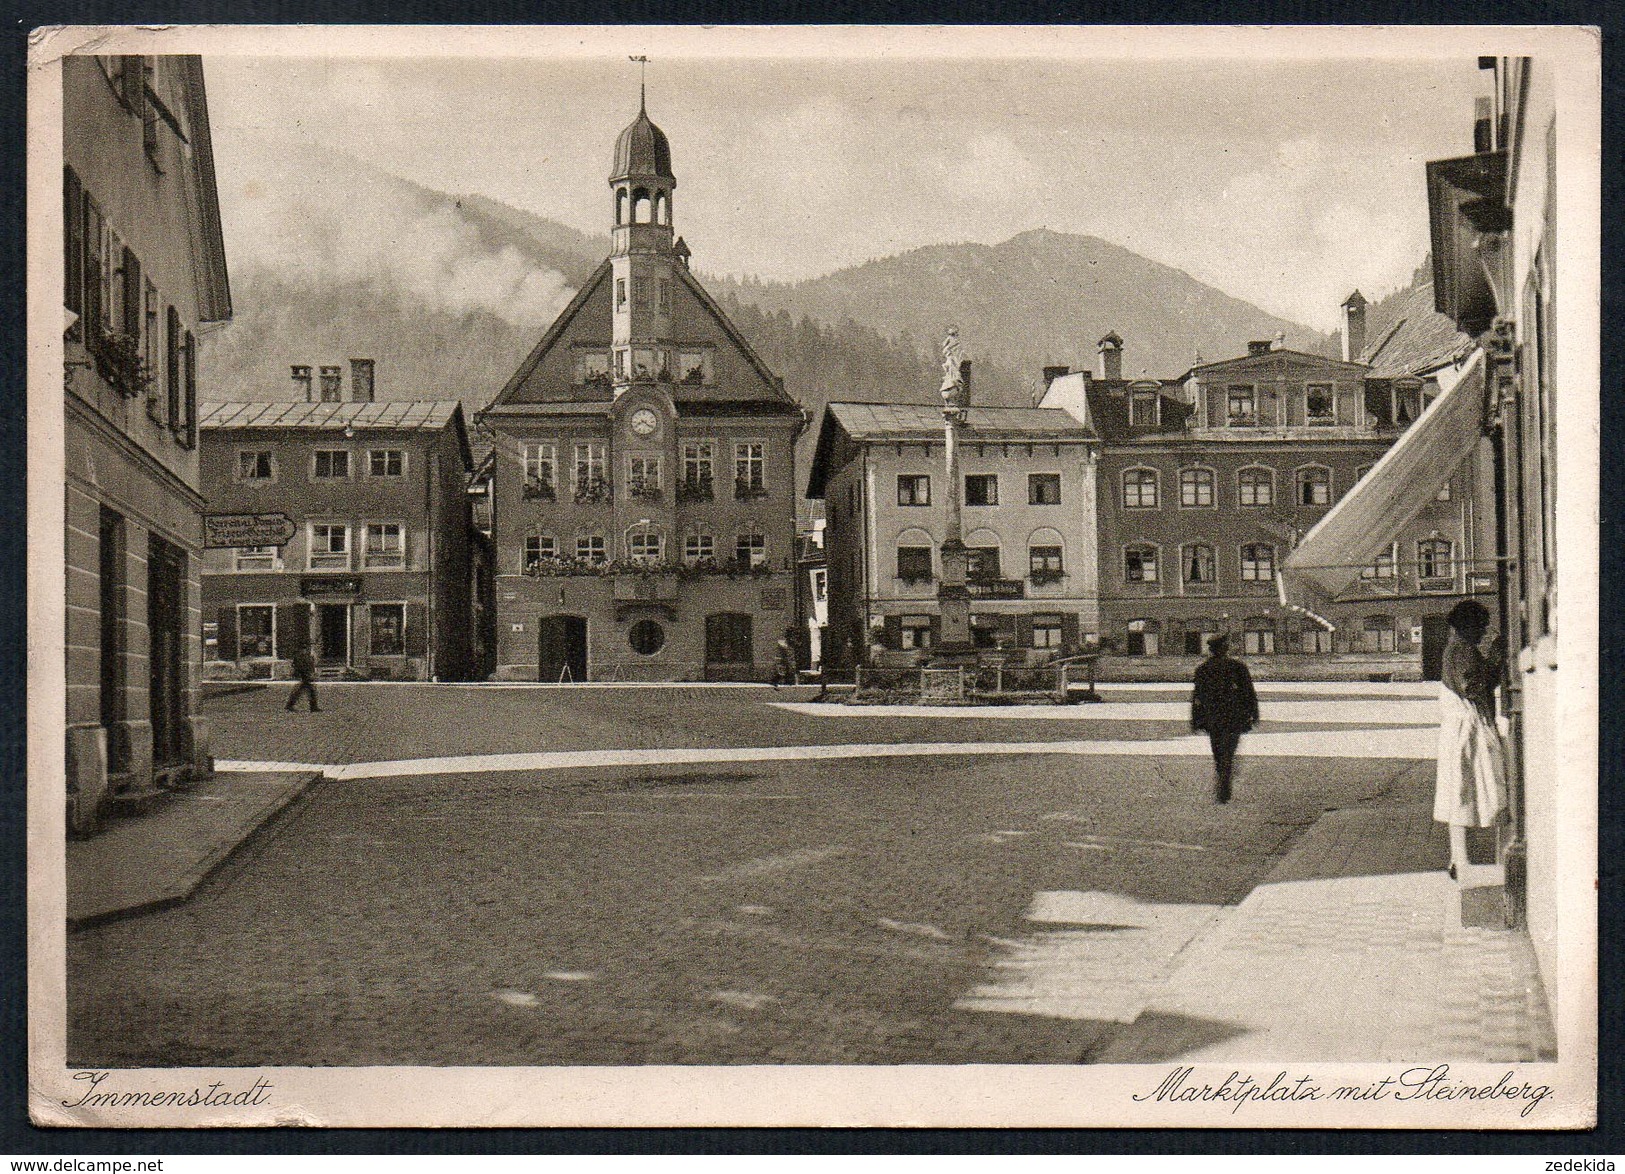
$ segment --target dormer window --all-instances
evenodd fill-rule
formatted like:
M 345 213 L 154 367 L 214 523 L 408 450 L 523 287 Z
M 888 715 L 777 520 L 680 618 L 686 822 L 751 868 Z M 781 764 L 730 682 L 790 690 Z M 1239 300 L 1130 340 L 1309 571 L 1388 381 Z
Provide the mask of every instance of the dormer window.
M 1256 410 L 1256 388 L 1252 385 L 1231 385 L 1227 391 L 1227 409 L 1226 418 L 1227 426 L 1233 427 L 1254 425 L 1257 421 Z
M 1131 395 L 1130 412 L 1130 426 L 1141 427 L 1155 426 L 1160 423 L 1160 397 L 1156 391 L 1136 391 Z
M 1308 384 L 1305 391 L 1305 418 L 1309 425 L 1323 426 L 1336 424 L 1336 401 L 1332 384 Z

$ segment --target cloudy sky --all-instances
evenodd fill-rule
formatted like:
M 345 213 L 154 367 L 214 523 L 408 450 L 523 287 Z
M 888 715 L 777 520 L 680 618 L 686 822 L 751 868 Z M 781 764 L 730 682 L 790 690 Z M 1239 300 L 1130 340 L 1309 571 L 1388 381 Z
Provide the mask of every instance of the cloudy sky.
M 1337 325 L 1336 305 L 1356 285 L 1372 297 L 1405 283 L 1427 249 L 1424 161 L 1467 151 L 1473 99 L 1484 84 L 1471 55 L 1430 59 L 1242 60 L 935 59 L 653 59 L 648 76 L 650 114 L 670 137 L 677 179 L 676 220 L 701 270 L 794 281 L 929 243 L 974 241 L 992 244 L 1034 227 L 1097 235 L 1170 265 L 1275 313 L 1325 330 Z M 218 163 L 224 175 L 269 136 L 299 138 L 442 191 L 481 193 L 593 233 L 607 232 L 610 202 L 606 180 L 614 137 L 637 113 L 638 69 L 622 56 L 583 59 L 205 58 Z

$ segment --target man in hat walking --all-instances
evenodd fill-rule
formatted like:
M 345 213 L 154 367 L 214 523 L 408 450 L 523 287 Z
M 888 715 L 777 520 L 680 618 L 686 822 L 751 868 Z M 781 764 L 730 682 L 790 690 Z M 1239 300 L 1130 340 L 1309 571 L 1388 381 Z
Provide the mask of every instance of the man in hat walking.
M 1210 656 L 1197 668 L 1194 679 L 1191 721 L 1192 730 L 1208 732 L 1216 771 L 1216 802 L 1229 803 L 1234 759 L 1241 735 L 1260 720 L 1259 704 L 1249 672 L 1244 664 L 1228 657 L 1228 638 L 1222 634 L 1210 638 L 1208 645 Z
M 315 659 L 307 645 L 299 645 L 294 651 L 292 657 L 292 668 L 298 682 L 285 703 L 287 711 L 292 712 L 301 695 L 308 696 L 309 712 L 320 712 L 313 681 L 315 673 Z

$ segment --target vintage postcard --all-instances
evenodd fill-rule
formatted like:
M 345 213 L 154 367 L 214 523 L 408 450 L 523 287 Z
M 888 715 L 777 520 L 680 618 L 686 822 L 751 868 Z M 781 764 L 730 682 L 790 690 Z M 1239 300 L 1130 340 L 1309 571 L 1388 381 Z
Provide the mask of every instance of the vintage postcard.
M 36 1123 L 83 1126 L 783 1125 L 1582 1128 L 1595 1121 L 1599 34 L 1583 28 L 469 28 L 45 28 L 32 34 L 29 160 L 30 1096 Z

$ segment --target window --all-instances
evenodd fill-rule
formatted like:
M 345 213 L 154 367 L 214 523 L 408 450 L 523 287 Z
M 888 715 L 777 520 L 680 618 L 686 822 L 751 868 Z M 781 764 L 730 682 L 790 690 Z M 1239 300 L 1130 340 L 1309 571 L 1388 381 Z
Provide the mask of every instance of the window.
M 553 500 L 555 493 L 555 448 L 551 443 L 526 442 L 523 449 L 524 493 L 526 497 Z
M 557 542 L 551 535 L 538 535 L 525 536 L 524 561 L 524 569 L 526 574 L 534 574 L 539 570 L 544 560 L 549 561 L 557 558 Z
M 629 365 L 629 352 L 623 348 L 619 348 L 614 353 L 614 363 L 615 377 L 620 380 L 624 380 L 628 377 Z
M 678 378 L 681 383 L 693 385 L 708 385 L 712 383 L 712 373 L 711 352 L 707 350 L 680 350 L 678 354 Z
M 1296 475 L 1296 490 L 1297 504 L 1305 506 L 1322 506 L 1329 505 L 1331 495 L 1330 470 L 1320 466 L 1310 466 L 1297 470 Z
M 662 626 L 657 621 L 646 619 L 634 623 L 628 633 L 628 644 L 634 652 L 642 656 L 653 656 L 662 649 L 666 640 L 666 635 Z
M 371 656 L 400 656 L 405 654 L 404 630 L 405 626 L 405 605 L 399 603 L 369 604 L 369 647 Z
M 628 558 L 635 563 L 657 564 L 663 561 L 663 535 L 658 531 L 645 528 L 639 528 L 628 532 L 626 537 Z
M 1061 505 L 1061 480 L 1059 474 L 1047 473 L 1029 474 L 1029 505 Z
M 1159 421 L 1159 404 L 1160 396 L 1155 392 L 1137 392 L 1132 395 L 1130 409 L 1130 426 L 1155 426 Z
M 278 569 L 280 547 L 264 545 L 235 548 L 235 569 L 239 572 L 272 571 Z
M 269 604 L 240 604 L 237 608 L 238 634 L 238 655 L 240 659 L 275 657 L 274 606 Z
M 633 351 L 633 373 L 635 378 L 648 378 L 653 376 L 665 366 L 664 352 L 648 349 L 639 348 Z
M 629 459 L 629 467 L 628 490 L 633 498 L 644 500 L 659 500 L 662 495 L 662 476 L 661 459 L 657 456 L 634 456 Z
M 1439 584 L 1427 582 L 1445 580 L 1447 586 L 1454 583 L 1453 544 L 1448 540 L 1428 539 L 1417 542 L 1418 575 L 1425 588 L 1436 589 Z
M 402 569 L 405 565 L 403 528 L 400 523 L 367 523 L 363 564 L 365 569 Z
M 1232 427 L 1252 425 L 1256 423 L 1256 393 L 1253 385 L 1231 385 L 1227 390 L 1227 425 Z
M 932 548 L 928 546 L 898 546 L 897 551 L 897 577 L 907 583 L 926 583 L 932 580 Z
M 715 556 L 714 540 L 712 535 L 704 533 L 691 533 L 685 536 L 684 547 L 684 560 L 691 565 L 696 563 L 712 561 Z
M 1180 496 L 1181 506 L 1187 508 L 1213 507 L 1215 500 L 1215 475 L 1213 470 L 1208 468 L 1187 468 L 1180 471 Z
M 1136 656 L 1155 656 L 1160 654 L 1160 625 L 1158 621 L 1146 619 L 1130 620 L 1127 627 L 1126 654 Z
M 967 548 L 967 577 L 973 581 L 996 580 L 1001 578 L 1001 549 L 996 546 L 973 546 Z
M 1060 578 L 1064 574 L 1063 557 L 1063 548 L 1058 545 L 1031 545 L 1029 549 L 1029 573 L 1035 584 L 1053 581 Z
M 1363 649 L 1367 652 L 1394 652 L 1396 648 L 1396 634 L 1392 617 L 1383 615 L 1367 616 L 1363 623 Z
M 735 444 L 735 496 L 742 499 L 764 496 L 766 492 L 765 483 L 765 444 L 757 441 Z
M 605 476 L 605 446 L 601 443 L 579 443 L 574 448 L 574 495 L 577 502 L 601 501 L 608 500 L 610 491 Z
M 1147 469 L 1128 469 L 1123 474 L 1123 503 L 1125 508 L 1157 508 L 1159 493 L 1159 476 L 1155 470 Z
M 1131 583 L 1154 583 L 1159 581 L 1159 560 L 1157 547 L 1149 544 L 1137 544 L 1124 547 L 1124 563 L 1126 580 Z
M 995 506 L 999 504 L 998 479 L 997 474 L 974 474 L 965 476 L 965 505 L 970 506 Z
M 1182 561 L 1184 583 L 1197 585 L 1212 584 L 1216 581 L 1214 549 L 1206 544 L 1193 544 L 1184 549 Z
M 1243 642 L 1244 653 L 1252 655 L 1270 655 L 1276 653 L 1274 623 L 1268 617 L 1251 617 L 1244 621 Z
M 618 277 L 615 281 L 615 302 L 617 310 L 625 307 L 627 300 L 627 279 Z
M 905 615 L 901 617 L 900 636 L 900 647 L 904 650 L 916 650 L 931 647 L 932 617 L 925 615 Z
M 1308 424 L 1318 426 L 1336 424 L 1336 402 L 1333 384 L 1308 384 L 1305 391 L 1305 417 Z
M 608 351 L 598 350 L 588 350 L 577 353 L 576 383 L 580 384 L 603 383 L 608 381 L 610 372 L 610 357 Z
M 264 450 L 256 451 L 239 451 L 238 456 L 238 481 L 270 481 L 273 477 L 272 452 Z
M 971 633 L 973 646 L 980 649 L 992 649 L 1001 647 L 1001 616 L 990 614 L 979 614 L 973 613 L 971 617 Z
M 337 479 L 349 477 L 349 452 L 345 450 L 317 450 L 314 454 L 314 476 L 319 479 Z
M 310 539 L 308 559 L 308 567 L 312 570 L 350 570 L 350 565 L 348 524 L 342 523 L 312 523 L 310 527 Z
M 583 535 L 576 538 L 576 559 L 600 564 L 607 561 L 606 543 L 604 537 L 600 535 Z
M 1032 647 L 1037 648 L 1059 648 L 1062 643 L 1062 618 L 1058 615 L 1041 614 L 1032 617 Z
M 897 500 L 899 506 L 930 506 L 930 477 L 926 475 L 909 474 L 897 476 Z
M 145 310 L 143 328 L 144 377 L 146 384 L 146 404 L 149 418 L 162 424 L 162 399 L 159 394 L 161 362 L 161 333 L 158 326 L 160 315 L 160 299 L 156 288 L 149 279 L 145 284 Z
M 709 442 L 694 442 L 683 445 L 683 482 L 679 489 L 679 500 L 711 500 L 713 495 L 713 472 L 714 446 Z
M 671 301 L 670 296 L 670 280 L 661 278 L 658 282 L 658 307 L 660 312 L 664 314 L 670 312 Z
M 1378 554 L 1372 564 L 1362 569 L 1360 575 L 1363 580 L 1370 581 L 1393 581 L 1396 576 L 1396 559 L 1394 551 L 1391 547 L 1389 551 Z
M 1263 582 L 1272 581 L 1274 576 L 1274 547 L 1267 544 L 1249 544 L 1241 546 L 1241 581 L 1246 582 Z
M 767 554 L 765 537 L 758 533 L 739 534 L 736 539 L 736 560 L 740 565 L 753 568 L 765 566 L 767 562 Z
M 1216 630 L 1212 620 L 1202 617 L 1193 617 L 1184 621 L 1184 653 L 1188 656 L 1202 656 L 1207 654 L 1207 640 Z
M 1274 471 L 1261 467 L 1242 468 L 1238 473 L 1238 494 L 1240 507 L 1265 507 L 1272 506 L 1274 502 Z
M 396 449 L 372 449 L 368 455 L 368 474 L 374 477 L 400 477 L 404 475 L 405 465 L 405 451 Z
M 1302 652 L 1309 654 L 1330 654 L 1332 650 L 1332 633 L 1316 626 L 1304 631 L 1301 638 L 1302 644 Z

